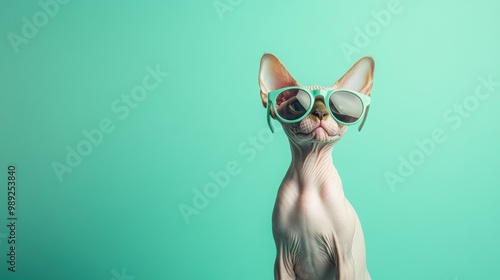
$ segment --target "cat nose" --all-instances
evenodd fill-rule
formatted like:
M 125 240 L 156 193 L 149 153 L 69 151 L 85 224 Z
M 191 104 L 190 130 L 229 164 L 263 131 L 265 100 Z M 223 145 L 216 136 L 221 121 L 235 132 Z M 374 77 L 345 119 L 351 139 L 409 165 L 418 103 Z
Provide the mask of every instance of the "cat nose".
M 313 109 L 312 114 L 318 118 L 320 120 L 322 120 L 328 116 L 328 114 L 325 110 L 317 109 Z

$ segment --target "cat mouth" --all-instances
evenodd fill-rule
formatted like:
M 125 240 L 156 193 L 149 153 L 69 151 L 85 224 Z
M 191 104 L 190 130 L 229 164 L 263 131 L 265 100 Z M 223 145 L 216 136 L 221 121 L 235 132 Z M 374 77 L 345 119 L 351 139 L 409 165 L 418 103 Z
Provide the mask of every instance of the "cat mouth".
M 297 134 L 305 136 L 310 136 L 319 135 L 321 134 L 326 135 L 330 137 L 334 137 L 338 135 L 334 134 L 330 134 L 327 129 L 320 124 L 315 128 L 309 132 L 307 133 L 302 132 L 298 132 Z
M 316 131 L 321 130 L 326 132 L 326 129 L 322 126 L 321 125 L 319 126 L 312 131 L 311 133 Z
M 303 140 L 301 141 L 314 142 L 319 142 L 323 143 L 324 142 L 329 142 L 336 141 L 341 137 L 337 134 L 332 134 L 327 131 L 324 127 L 320 126 L 318 126 L 308 133 L 297 133 L 297 136 Z

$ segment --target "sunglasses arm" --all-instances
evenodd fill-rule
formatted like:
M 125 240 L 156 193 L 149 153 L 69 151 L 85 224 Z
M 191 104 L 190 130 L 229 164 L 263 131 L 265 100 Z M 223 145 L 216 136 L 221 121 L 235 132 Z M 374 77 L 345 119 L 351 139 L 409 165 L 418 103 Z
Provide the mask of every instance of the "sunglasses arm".
M 271 111 L 270 113 L 271 103 L 269 99 L 267 106 L 267 121 L 270 129 L 272 133 L 274 133 L 274 129 L 272 124 L 271 121 Z
M 363 119 L 362 120 L 358 128 L 358 131 L 361 131 L 362 127 L 363 127 L 367 117 L 369 111 L 370 105 L 368 105 L 364 113 Z

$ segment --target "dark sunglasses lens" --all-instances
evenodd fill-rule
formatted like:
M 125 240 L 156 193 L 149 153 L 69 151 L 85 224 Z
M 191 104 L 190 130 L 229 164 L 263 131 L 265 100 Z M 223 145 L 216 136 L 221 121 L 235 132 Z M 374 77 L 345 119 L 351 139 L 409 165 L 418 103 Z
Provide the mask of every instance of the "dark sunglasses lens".
M 279 116 L 286 120 L 297 120 L 305 114 L 311 103 L 311 99 L 310 95 L 306 92 L 302 90 L 298 89 L 290 89 L 280 93 L 277 97 L 276 102 L 276 106 L 277 112 Z
M 330 108 L 333 115 L 340 121 L 348 124 L 356 122 L 361 116 L 363 112 L 363 104 L 360 98 L 354 94 L 348 91 L 337 91 L 330 96 L 329 103 Z

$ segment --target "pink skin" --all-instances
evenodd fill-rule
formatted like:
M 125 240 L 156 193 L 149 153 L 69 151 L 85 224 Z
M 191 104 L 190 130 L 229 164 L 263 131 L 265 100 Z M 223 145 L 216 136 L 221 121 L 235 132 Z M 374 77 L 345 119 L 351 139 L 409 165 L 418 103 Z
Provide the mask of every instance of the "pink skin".
M 332 162 L 332 150 L 335 144 L 346 131 L 347 127 L 337 123 L 328 113 L 321 97 L 317 97 L 310 114 L 299 123 L 281 123 L 290 143 L 292 154 L 292 161 L 280 187 L 273 214 L 273 232 L 277 246 L 278 254 L 275 266 L 275 279 L 370 279 L 368 278 L 354 278 L 355 268 L 351 247 L 353 243 L 352 239 L 358 223 L 354 210 L 344 196 L 341 180 Z M 301 252 L 291 256 L 290 251 Z M 294 259 L 293 263 L 285 261 L 289 259 Z M 336 246 L 343 243 L 348 246 Z M 336 267 L 343 267 L 342 271 Z M 318 239 L 323 241 L 318 244 Z
M 298 280 L 371 280 L 366 264 L 365 244 L 361 225 L 354 209 L 344 195 L 341 180 L 332 160 L 332 150 L 335 144 L 346 132 L 347 127 L 336 122 L 327 111 L 322 97 L 317 97 L 309 115 L 298 123 L 280 123 L 289 139 L 292 155 L 292 161 L 279 189 L 273 213 L 273 231 L 277 252 L 275 264 L 275 279 Z M 259 77 L 263 105 L 267 105 L 267 92 L 280 88 L 298 85 L 277 58 L 267 53 L 261 61 L 261 71 Z M 369 95 L 373 70 L 373 60 L 364 57 L 333 86 L 325 89 L 348 88 Z M 313 90 L 320 87 L 306 87 Z M 273 119 L 275 113 L 271 110 Z

